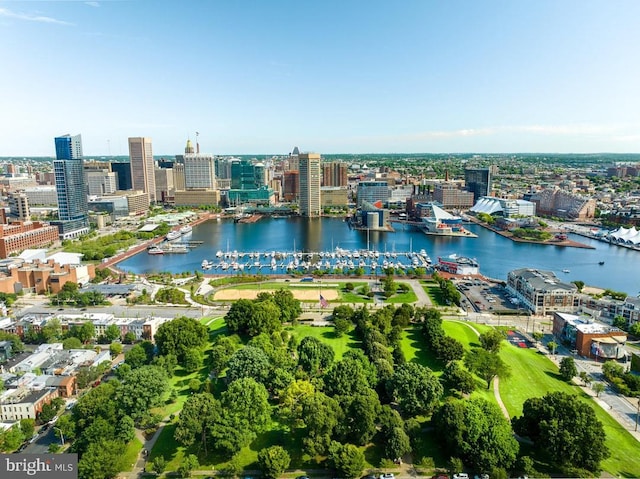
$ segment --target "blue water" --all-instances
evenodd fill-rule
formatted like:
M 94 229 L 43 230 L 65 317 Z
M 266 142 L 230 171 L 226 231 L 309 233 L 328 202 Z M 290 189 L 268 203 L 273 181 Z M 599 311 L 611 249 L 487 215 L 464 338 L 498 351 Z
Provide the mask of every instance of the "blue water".
M 479 238 L 438 237 L 428 236 L 412 227 L 395 224 L 396 233 L 358 231 L 351 229 L 340 219 L 324 218 L 320 219 L 292 218 L 271 219 L 265 218 L 253 224 L 237 224 L 227 220 L 208 222 L 193 228 L 193 233 L 186 239 L 203 241 L 205 243 L 184 254 L 149 255 L 143 252 L 119 264 L 120 269 L 136 273 L 201 271 L 201 263 L 205 259 L 218 263 L 215 257 L 217 251 L 269 252 L 274 251 L 329 251 L 338 247 L 352 250 L 368 248 L 382 253 L 426 250 L 435 263 L 439 257 L 454 254 L 476 258 L 480 265 L 481 273 L 492 278 L 505 279 L 510 270 L 527 267 L 554 271 L 562 281 L 582 280 L 587 284 L 637 295 L 640 290 L 640 251 L 635 251 L 571 234 L 570 239 L 589 245 L 596 249 L 570 248 L 513 242 L 477 225 L 468 225 L 468 229 L 477 234 Z M 207 274 L 221 274 L 222 270 L 214 269 Z M 270 268 L 262 268 L 261 273 L 270 274 Z M 562 273 L 567 268 L 571 273 Z M 254 270 L 244 270 L 251 274 Z M 246 256 L 244 262 L 250 261 Z

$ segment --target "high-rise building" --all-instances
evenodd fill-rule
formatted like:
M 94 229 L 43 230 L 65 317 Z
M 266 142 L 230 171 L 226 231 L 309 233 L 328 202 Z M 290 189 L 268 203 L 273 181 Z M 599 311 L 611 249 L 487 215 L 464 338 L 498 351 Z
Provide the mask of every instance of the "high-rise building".
M 216 189 L 215 160 L 213 155 L 193 153 L 186 153 L 183 158 L 184 164 L 185 189 Z
M 61 239 L 65 239 L 77 237 L 89 231 L 87 193 L 84 177 L 81 135 L 55 137 L 56 159 L 53 163 L 58 200 L 59 220 L 54 223 L 58 228 Z
M 364 181 L 357 184 L 357 206 L 358 208 L 362 207 L 364 201 L 379 208 L 387 204 L 390 194 L 390 190 L 387 181 Z
M 96 195 L 100 196 L 113 194 L 117 189 L 117 182 L 116 173 L 106 170 L 99 171 L 95 170 L 85 171 L 87 187 L 87 193 L 92 196 Z
M 20 221 L 30 221 L 30 211 L 28 197 L 25 193 L 19 192 L 14 193 L 9 193 L 8 198 L 8 202 L 10 211 L 9 215 L 11 219 L 14 219 Z
M 131 167 L 129 162 L 112 162 L 111 165 L 111 169 L 116 175 L 116 184 L 117 190 L 125 191 L 132 189 Z
M 347 164 L 343 162 L 332 162 L 323 164 L 323 186 L 329 186 L 340 187 L 347 186 L 348 183 Z
M 319 153 L 301 153 L 299 156 L 299 207 L 301 215 L 311 217 L 320 215 L 321 211 L 321 195 L 320 191 L 321 181 L 321 167 L 320 169 L 321 157 Z
M 149 202 L 156 202 L 156 193 L 154 167 L 154 163 L 151 138 L 143 137 L 132 137 L 128 139 L 131 171 L 132 189 L 142 191 L 149 195 Z
M 231 188 L 244 190 L 251 189 L 257 189 L 264 185 L 264 179 L 260 180 L 260 173 L 256 174 L 256 169 L 261 172 L 264 178 L 264 165 L 260 168 L 258 165 L 254 165 L 251 161 L 244 159 L 232 161 L 231 168 Z
M 474 194 L 474 203 L 480 198 L 484 196 L 491 196 L 492 185 L 491 184 L 491 170 L 488 168 L 469 168 L 465 170 L 465 182 L 467 190 Z

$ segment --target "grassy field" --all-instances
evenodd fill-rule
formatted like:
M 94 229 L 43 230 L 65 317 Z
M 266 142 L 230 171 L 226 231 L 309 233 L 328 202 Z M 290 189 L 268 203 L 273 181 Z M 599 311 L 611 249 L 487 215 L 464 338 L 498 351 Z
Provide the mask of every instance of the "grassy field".
M 431 300 L 434 306 L 438 306 L 443 307 L 447 306 L 443 296 L 442 291 L 437 283 L 433 282 L 423 282 L 423 288 Z
M 317 327 L 301 324 L 294 327 L 287 328 L 299 341 L 308 336 L 314 337 L 322 342 L 327 344 L 333 348 L 335 353 L 335 361 L 340 360 L 344 354 L 349 350 L 358 347 L 358 342 L 355 338 L 354 330 L 340 337 L 336 337 L 333 327 L 329 326 L 323 327 Z
M 511 367 L 512 377 L 500 381 L 500 393 L 506 407 L 512 417 L 521 415 L 523 402 L 530 397 L 539 397 L 550 391 L 559 391 L 576 394 L 578 398 L 587 402 L 594 410 L 598 418 L 603 424 L 607 438 L 607 444 L 611 452 L 611 457 L 602 463 L 604 470 L 617 477 L 640 477 L 640 464 L 639 445 L 637 440 L 606 412 L 589 396 L 577 386 L 569 384 L 561 379 L 558 373 L 558 369 L 547 356 L 538 353 L 533 349 L 519 348 L 508 344 L 502 347 L 501 355 L 503 359 Z
M 143 445 L 141 441 L 134 437 L 127 445 L 124 455 L 122 459 L 122 463 L 124 467 L 123 471 L 131 471 L 141 450 Z
M 416 302 L 418 298 L 415 293 L 410 286 L 409 289 L 406 293 L 399 293 L 395 294 L 389 298 L 384 302 L 392 304 L 412 303 Z

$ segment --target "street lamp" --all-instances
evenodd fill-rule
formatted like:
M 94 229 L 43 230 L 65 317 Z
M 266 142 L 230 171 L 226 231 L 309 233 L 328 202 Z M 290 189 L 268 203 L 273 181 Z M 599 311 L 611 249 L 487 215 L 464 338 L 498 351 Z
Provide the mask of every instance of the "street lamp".
M 58 431 L 60 434 L 61 441 L 61 445 L 64 446 L 65 442 L 64 440 L 64 436 L 62 430 L 58 427 L 54 427 L 53 429 Z

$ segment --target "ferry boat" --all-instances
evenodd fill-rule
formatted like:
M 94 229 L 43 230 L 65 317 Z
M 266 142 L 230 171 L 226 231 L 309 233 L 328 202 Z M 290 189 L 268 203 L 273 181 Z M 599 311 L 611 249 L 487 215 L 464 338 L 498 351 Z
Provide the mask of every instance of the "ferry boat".
M 178 231 L 170 231 L 166 236 L 166 240 L 171 241 L 178 239 L 181 235 L 182 234 Z
M 154 247 L 147 250 L 147 253 L 151 255 L 163 255 L 164 253 L 165 252 L 161 249 L 157 247 Z

